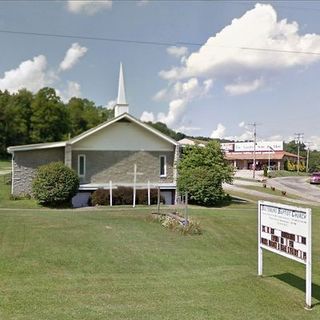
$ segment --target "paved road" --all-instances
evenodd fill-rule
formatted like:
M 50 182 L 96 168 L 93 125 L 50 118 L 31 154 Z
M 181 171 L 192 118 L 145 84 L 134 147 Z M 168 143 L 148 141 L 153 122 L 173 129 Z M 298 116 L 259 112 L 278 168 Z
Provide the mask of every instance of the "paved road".
M 294 199 L 287 197 L 280 196 L 269 194 L 251 189 L 243 188 L 244 183 L 238 184 L 239 181 L 235 181 L 235 184 L 232 185 L 228 184 L 224 184 L 223 187 L 224 188 L 226 192 L 228 192 L 232 193 L 232 191 L 239 192 L 243 193 L 241 194 L 246 194 L 257 197 L 261 200 L 276 201 L 284 201 L 302 205 L 318 205 L 318 202 L 313 201 L 309 199 L 304 199 L 302 198 L 298 199 Z M 249 198 L 242 198 L 249 201 L 250 201 Z M 284 190 L 284 188 L 279 188 L 280 190 Z M 260 185 L 261 187 L 261 182 Z
M 320 186 L 312 185 L 309 182 L 309 177 L 299 177 L 295 176 L 293 177 L 288 177 L 276 178 L 268 179 L 267 184 L 276 188 L 277 189 L 286 191 L 290 194 L 298 195 L 300 197 L 313 201 L 320 203 Z

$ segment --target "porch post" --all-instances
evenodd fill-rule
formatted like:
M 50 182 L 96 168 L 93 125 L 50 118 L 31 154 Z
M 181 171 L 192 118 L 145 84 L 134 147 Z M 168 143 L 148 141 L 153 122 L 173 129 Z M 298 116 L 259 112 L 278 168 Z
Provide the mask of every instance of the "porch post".
M 180 154 L 180 146 L 178 145 L 175 146 L 174 155 L 173 172 L 173 181 L 175 185 L 175 187 L 177 184 L 177 179 L 178 175 L 177 168 L 179 160 Z M 177 187 L 176 187 L 175 191 L 175 198 L 174 202 L 176 205 L 178 196 Z
M 71 144 L 67 143 L 66 142 L 65 151 L 65 165 L 70 168 L 72 168 L 72 149 Z

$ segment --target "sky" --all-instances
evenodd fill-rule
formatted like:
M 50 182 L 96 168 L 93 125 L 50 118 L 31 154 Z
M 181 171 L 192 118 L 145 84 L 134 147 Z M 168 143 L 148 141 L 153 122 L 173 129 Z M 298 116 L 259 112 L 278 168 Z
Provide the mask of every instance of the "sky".
M 190 135 L 241 140 L 252 139 L 252 124 L 257 123 L 257 140 L 293 140 L 296 133 L 303 133 L 303 141 L 313 149 L 320 149 L 320 80 L 320 3 L 316 1 L 278 1 L 264 2 L 242 1 L 45 1 L 11 1 L 0 1 L 0 89 L 15 92 L 24 87 L 34 92 L 45 86 L 53 87 L 65 102 L 74 96 L 93 100 L 96 104 L 109 108 L 114 105 L 117 93 L 119 64 L 123 62 L 127 100 L 131 114 L 144 121 L 162 121 L 171 128 Z

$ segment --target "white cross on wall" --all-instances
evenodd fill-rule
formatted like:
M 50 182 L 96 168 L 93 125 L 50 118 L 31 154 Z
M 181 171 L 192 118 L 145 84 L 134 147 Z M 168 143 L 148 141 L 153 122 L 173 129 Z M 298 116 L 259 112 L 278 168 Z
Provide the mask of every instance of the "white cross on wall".
M 128 173 L 126 174 L 133 175 L 133 207 L 135 207 L 136 201 L 136 183 L 137 175 L 143 175 L 143 173 L 141 172 L 137 172 L 137 165 L 135 162 L 134 167 L 134 168 L 133 172 L 126 172 Z

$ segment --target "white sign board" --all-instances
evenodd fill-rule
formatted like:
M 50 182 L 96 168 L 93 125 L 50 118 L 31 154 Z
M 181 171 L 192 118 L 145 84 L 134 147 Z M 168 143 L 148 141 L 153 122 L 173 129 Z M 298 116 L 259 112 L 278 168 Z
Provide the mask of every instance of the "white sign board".
M 258 274 L 262 276 L 262 249 L 268 250 L 306 265 L 306 303 L 308 307 L 311 307 L 311 222 L 311 209 L 291 206 L 281 204 L 262 201 L 259 201 L 258 206 Z
M 234 151 L 234 143 L 221 143 L 220 146 L 221 144 L 221 149 L 226 152 L 230 152 Z
M 283 151 L 283 141 L 263 141 L 261 142 L 257 142 L 256 145 L 256 151 L 266 151 L 270 152 L 277 151 Z M 237 142 L 239 143 L 235 143 L 234 150 L 236 152 L 253 152 L 254 150 L 254 142 Z

